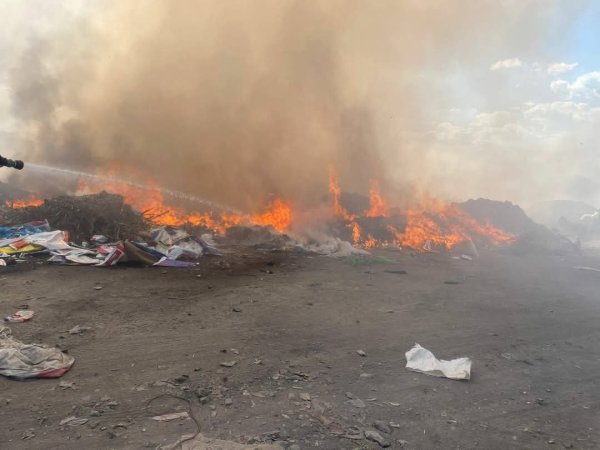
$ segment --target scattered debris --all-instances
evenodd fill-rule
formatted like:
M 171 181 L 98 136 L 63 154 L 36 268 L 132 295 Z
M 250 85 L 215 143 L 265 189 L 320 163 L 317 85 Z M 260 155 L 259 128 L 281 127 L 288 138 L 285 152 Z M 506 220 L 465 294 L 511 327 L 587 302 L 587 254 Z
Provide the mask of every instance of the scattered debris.
M 22 435 L 21 439 L 24 440 L 28 440 L 35 437 L 36 436 L 33 428 L 29 428 L 31 429 L 27 429 Z
M 189 413 L 186 411 L 182 411 L 184 412 L 169 413 L 157 416 L 152 417 L 153 420 L 160 422 L 169 422 L 171 421 L 180 419 L 181 420 L 189 418 Z
M 223 367 L 231 368 L 237 364 L 237 361 L 233 360 L 235 361 L 230 361 L 222 362 L 219 364 Z
M 366 439 L 375 442 L 381 446 L 382 447 L 387 448 L 385 447 L 390 447 L 390 442 L 385 439 L 381 434 L 376 431 L 372 430 L 366 430 L 364 433 Z
M 28 310 L 20 310 L 11 315 L 4 318 L 5 323 L 6 322 L 13 323 L 18 323 L 27 321 L 31 319 L 34 315 L 34 311 Z
M 418 372 L 424 373 L 428 375 L 460 380 L 470 380 L 471 360 L 467 357 L 460 358 L 449 361 L 443 360 L 439 360 L 428 350 L 422 347 L 417 343 L 413 348 L 407 352 L 405 356 L 407 361 L 406 368 Z
M 79 418 L 75 416 L 71 416 L 62 420 L 59 424 L 61 426 L 67 425 L 70 426 L 78 426 L 86 424 L 89 420 L 90 419 L 84 418 Z
M 67 332 L 72 335 L 80 335 L 87 331 L 91 330 L 91 327 L 85 326 L 76 325 Z
M 349 400 L 348 403 L 357 408 L 365 408 L 366 406 L 365 402 L 363 400 L 356 398 Z
M 178 449 L 185 450 L 266 450 L 284 450 L 284 447 L 276 444 L 259 444 L 260 438 L 251 438 L 252 443 L 245 444 L 213 438 L 209 438 L 199 433 L 196 435 L 185 435 L 181 437 L 181 439 L 171 445 L 159 447 L 162 450 L 174 450 Z
M 59 348 L 53 348 L 38 344 L 25 344 L 17 340 L 12 337 L 10 328 L 5 327 L 0 329 L 0 375 L 11 377 L 18 379 L 37 378 L 58 378 L 68 371 L 74 363 L 74 358 L 64 353 Z

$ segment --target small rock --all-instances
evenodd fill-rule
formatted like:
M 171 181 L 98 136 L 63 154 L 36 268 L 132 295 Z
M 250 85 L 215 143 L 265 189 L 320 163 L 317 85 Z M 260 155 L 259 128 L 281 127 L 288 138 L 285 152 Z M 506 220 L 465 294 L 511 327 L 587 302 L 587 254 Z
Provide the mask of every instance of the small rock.
M 356 351 L 357 354 L 362 357 L 366 357 L 367 355 L 365 351 L 360 349 Z
M 551 440 L 548 440 L 548 444 L 554 444 L 557 442 L 553 439 L 549 439 Z
M 304 401 L 311 401 L 311 397 L 309 393 L 300 393 L 299 396 L 300 399 Z
M 91 327 L 77 325 L 75 326 L 69 330 L 69 334 L 74 335 L 80 335 L 87 331 L 91 330 Z
M 92 417 L 99 417 L 101 415 L 100 411 L 98 411 L 93 409 L 91 410 L 89 415 Z
M 103 288 L 103 286 L 94 286 L 94 289 L 97 290 L 102 290 Z
M 21 439 L 24 440 L 28 440 L 33 438 L 36 436 L 33 428 L 30 428 L 23 433 Z
M 62 389 L 64 390 L 67 389 L 73 389 L 74 387 L 74 383 L 71 382 L 61 381 L 58 386 Z
M 241 308 L 237 307 L 235 307 L 231 310 L 234 312 L 242 312 Z
M 366 430 L 364 433 L 366 439 L 375 442 L 381 446 L 382 447 L 387 448 L 385 447 L 390 447 L 390 442 L 386 440 L 382 435 L 377 432 L 372 430 Z
M 237 364 L 237 361 L 225 361 L 227 362 L 222 362 L 219 364 L 223 367 L 231 368 Z
M 225 398 L 224 405 L 227 406 L 231 406 L 233 404 L 233 400 L 231 398 L 227 398 L 226 400 Z
M 362 400 L 357 398 L 349 401 L 349 403 L 353 406 L 357 408 L 365 408 L 366 406 L 365 402 Z
M 350 392 L 346 392 L 345 395 L 348 399 L 353 399 L 355 398 L 354 394 L 353 394 Z
M 195 393 L 197 397 L 201 399 L 202 398 L 208 397 L 210 396 L 212 392 L 210 388 L 208 387 L 202 387 L 197 389 L 196 389 Z
M 400 428 L 400 424 L 396 423 L 390 421 L 389 423 L 390 427 L 398 429 Z
M 375 428 L 380 431 L 389 435 L 392 431 L 391 427 L 386 422 L 378 420 L 377 420 L 373 422 L 374 429 Z
M 360 376 L 360 378 L 370 378 L 374 376 L 374 374 L 368 373 L 361 373 Z
M 175 385 L 176 384 L 181 384 L 185 383 L 189 380 L 189 376 L 185 374 L 180 375 L 180 376 L 173 379 Z

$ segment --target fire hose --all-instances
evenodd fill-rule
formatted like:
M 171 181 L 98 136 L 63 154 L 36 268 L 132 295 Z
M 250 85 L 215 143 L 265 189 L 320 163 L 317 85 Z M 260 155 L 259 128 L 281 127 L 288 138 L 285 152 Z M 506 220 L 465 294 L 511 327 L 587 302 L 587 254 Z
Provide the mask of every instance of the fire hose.
M 7 167 L 14 168 L 18 170 L 22 170 L 24 167 L 24 162 L 20 160 L 12 160 L 4 157 L 0 155 L 0 167 Z

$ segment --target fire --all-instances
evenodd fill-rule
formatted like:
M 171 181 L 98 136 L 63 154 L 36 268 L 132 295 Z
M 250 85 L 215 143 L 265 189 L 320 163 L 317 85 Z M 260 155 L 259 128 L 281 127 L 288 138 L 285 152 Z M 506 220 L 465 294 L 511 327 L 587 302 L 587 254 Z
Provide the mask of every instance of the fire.
M 83 194 L 104 191 L 123 196 L 125 202 L 139 211 L 151 222 L 157 225 L 172 226 L 180 226 L 188 224 L 195 226 L 203 226 L 219 234 L 223 234 L 228 228 L 237 225 L 252 225 L 271 226 L 279 232 L 284 232 L 291 226 L 292 218 L 292 210 L 291 205 L 282 199 L 276 198 L 271 201 L 264 212 L 251 215 L 228 213 L 217 214 L 213 212 L 192 212 L 168 204 L 163 194 L 156 183 L 151 180 L 147 180 L 143 188 L 116 180 L 98 182 L 86 180 L 79 183 L 77 194 Z
M 269 204 L 269 208 L 266 212 L 259 214 L 251 215 L 251 222 L 256 225 L 271 226 L 277 231 L 282 232 L 286 230 L 290 227 L 292 220 L 292 210 L 289 204 L 280 199 L 275 199 Z
M 341 189 L 339 185 L 336 172 L 334 168 L 330 166 L 329 173 L 329 191 L 331 196 L 332 202 L 333 215 L 343 220 L 348 222 L 347 227 L 351 230 L 353 243 L 356 247 L 361 244 L 361 229 L 359 225 L 356 221 L 357 217 L 349 213 L 346 208 L 345 209 L 341 203 Z
M 376 179 L 372 181 L 369 193 L 369 208 L 363 214 L 363 218 L 349 213 L 341 202 L 341 190 L 334 170 L 330 168 L 329 179 L 329 188 L 332 204 L 332 212 L 334 216 L 346 222 L 346 226 L 351 230 L 353 244 L 364 248 L 385 247 L 411 248 L 416 250 L 451 249 L 463 242 L 473 239 L 480 239 L 493 245 L 501 245 L 508 244 L 514 240 L 514 236 L 488 224 L 482 224 L 455 205 L 432 200 L 425 201 L 417 207 L 408 209 L 403 216 L 405 222 L 404 228 L 387 223 L 385 229 L 389 235 L 389 239 L 378 239 L 368 232 L 363 239 L 364 232 L 359 222 L 366 226 L 365 218 L 383 217 L 390 218 L 390 209 L 388 203 L 381 194 L 379 184 Z
M 514 236 L 488 224 L 481 224 L 468 214 L 452 204 L 444 204 L 438 201 L 430 201 L 427 205 L 407 211 L 407 224 L 401 239 L 401 245 L 417 249 L 422 249 L 429 243 L 436 247 L 450 249 L 463 242 L 475 237 L 484 237 L 494 245 L 508 244 L 514 240 Z
M 352 215 L 342 206 L 341 201 L 341 189 L 339 185 L 336 172 L 334 168 L 330 166 L 329 173 L 329 190 L 331 195 L 333 212 L 334 215 L 343 219 L 347 221 L 353 221 L 357 218 Z
M 25 199 L 18 199 L 10 201 L 6 201 L 5 204 L 8 207 L 15 208 L 23 208 L 33 206 L 35 207 L 44 204 L 44 200 L 34 196 L 31 196 Z
M 370 190 L 369 189 L 370 206 L 368 210 L 363 213 L 367 217 L 389 217 L 389 207 L 387 203 L 383 198 L 380 192 L 379 184 L 377 180 L 372 180 Z

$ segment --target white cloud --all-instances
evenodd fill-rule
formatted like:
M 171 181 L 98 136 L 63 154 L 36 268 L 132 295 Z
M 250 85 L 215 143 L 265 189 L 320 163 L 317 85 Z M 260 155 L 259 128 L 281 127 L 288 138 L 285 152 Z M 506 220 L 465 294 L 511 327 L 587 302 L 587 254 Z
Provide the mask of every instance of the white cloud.
M 490 65 L 490 70 L 494 71 L 498 70 L 507 69 L 518 67 L 521 67 L 523 64 L 521 60 L 517 58 L 513 58 L 511 59 L 499 60 L 491 66 Z
M 547 119 L 558 116 L 565 116 L 575 121 L 582 122 L 591 122 L 600 119 L 600 108 L 591 106 L 585 103 L 568 101 L 558 101 L 556 102 L 541 103 L 533 105 L 527 105 L 523 112 L 525 119 L 534 120 Z
M 552 75 L 555 75 L 565 73 L 571 71 L 578 66 L 578 63 L 574 63 L 570 64 L 562 62 L 558 62 L 560 63 L 555 63 L 549 64 L 547 68 L 547 72 Z
M 571 99 L 575 98 L 588 99 L 600 99 L 600 71 L 595 71 L 593 72 L 589 72 L 578 77 L 571 83 L 565 80 L 556 80 L 551 83 L 550 87 L 555 93 L 564 95 Z

